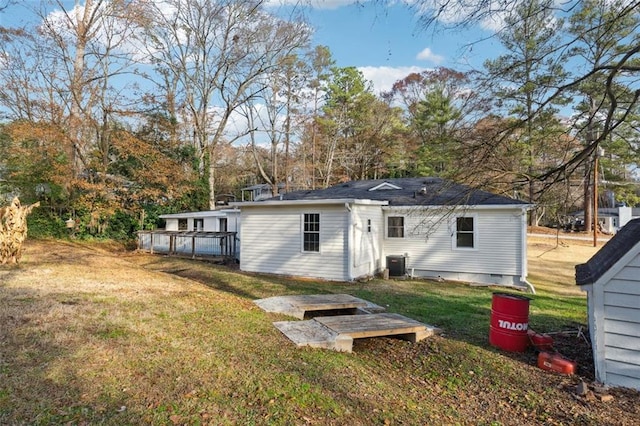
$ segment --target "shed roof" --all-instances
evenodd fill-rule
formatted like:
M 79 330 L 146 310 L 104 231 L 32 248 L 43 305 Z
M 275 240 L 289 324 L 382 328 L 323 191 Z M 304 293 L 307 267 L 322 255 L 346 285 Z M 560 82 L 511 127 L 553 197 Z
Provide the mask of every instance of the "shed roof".
M 640 242 L 640 218 L 630 221 L 612 238 L 587 262 L 576 266 L 576 285 L 582 285 L 591 284 L 595 282 L 621 259 L 630 250 Z
M 466 205 L 470 206 L 487 205 L 516 205 L 520 207 L 526 207 L 528 203 L 508 197 L 481 190 L 439 178 L 427 177 L 420 178 L 408 178 L 380 179 L 351 181 L 324 189 L 289 192 L 264 201 L 285 200 L 289 201 L 300 200 L 312 200 L 355 199 L 385 201 L 392 206 L 437 206 Z

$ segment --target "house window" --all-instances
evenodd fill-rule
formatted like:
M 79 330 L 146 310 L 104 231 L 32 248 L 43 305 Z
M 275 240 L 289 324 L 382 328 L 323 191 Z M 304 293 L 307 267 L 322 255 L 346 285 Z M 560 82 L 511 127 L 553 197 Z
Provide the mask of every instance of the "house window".
M 475 237 L 474 230 L 475 226 L 473 217 L 467 217 L 457 217 L 456 220 L 455 247 L 458 248 L 475 248 Z
M 371 219 L 367 219 L 367 232 L 370 233 L 371 233 Z
M 389 216 L 387 220 L 387 238 L 404 238 L 404 217 L 400 216 Z
M 228 231 L 227 222 L 227 218 L 219 218 L 219 232 L 226 232 Z
M 320 252 L 320 213 L 304 213 L 303 232 L 303 252 Z
M 194 219 L 194 230 L 198 231 L 202 231 L 204 226 L 204 219 L 200 219 Z
M 184 231 L 188 230 L 188 222 L 186 218 L 182 219 L 178 219 L 178 230 L 180 231 Z

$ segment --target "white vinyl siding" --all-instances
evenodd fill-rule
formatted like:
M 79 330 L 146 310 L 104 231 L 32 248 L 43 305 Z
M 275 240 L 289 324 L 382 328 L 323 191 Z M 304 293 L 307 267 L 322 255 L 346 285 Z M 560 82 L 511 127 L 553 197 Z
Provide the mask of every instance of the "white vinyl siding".
M 330 280 L 349 281 L 348 273 L 347 246 L 347 227 L 348 215 L 344 205 L 328 206 L 314 207 L 313 212 L 320 214 L 320 255 L 311 255 L 301 249 L 302 234 L 301 215 L 310 212 L 308 208 L 291 206 L 276 206 L 242 207 L 241 244 L 240 269 L 246 271 L 313 277 Z
M 408 267 L 428 271 L 444 271 L 456 273 L 500 275 L 520 277 L 523 271 L 522 258 L 522 213 L 521 209 L 507 210 L 475 209 L 473 215 L 475 219 L 474 228 L 477 236 L 474 250 L 455 250 L 452 246 L 452 239 L 455 235 L 455 220 L 452 225 L 451 219 L 457 215 L 453 212 L 438 212 L 434 210 L 404 210 L 405 218 L 405 239 L 384 239 L 384 255 L 401 255 L 407 253 L 409 257 Z M 403 212 L 388 210 L 386 216 L 396 216 Z M 458 217 L 467 214 L 462 213 Z
M 603 341 L 596 346 L 601 358 L 601 365 L 605 369 L 599 373 L 603 381 L 609 385 L 630 387 L 640 389 L 640 254 L 638 254 L 626 265 L 619 270 L 609 281 L 598 287 L 596 291 L 602 291 L 603 328 L 602 332 Z

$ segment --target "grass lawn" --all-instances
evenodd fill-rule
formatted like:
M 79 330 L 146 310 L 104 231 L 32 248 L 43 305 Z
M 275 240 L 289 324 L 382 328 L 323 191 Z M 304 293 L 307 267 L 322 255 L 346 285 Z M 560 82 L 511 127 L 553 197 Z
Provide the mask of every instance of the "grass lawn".
M 374 280 L 364 283 L 345 284 L 246 274 L 203 262 L 118 251 L 98 246 L 49 241 L 28 241 L 22 263 L 17 267 L 0 266 L 0 424 L 143 424 L 176 425 L 272 424 L 277 425 L 318 424 L 355 425 L 388 424 L 635 424 L 638 417 L 638 393 L 612 389 L 613 401 L 576 397 L 575 388 L 580 379 L 593 380 L 592 365 L 579 365 L 577 376 L 562 376 L 537 369 L 534 351 L 517 354 L 500 351 L 487 345 L 493 288 L 417 280 L 395 281 Z M 261 311 L 252 300 L 276 295 L 327 292 L 352 294 L 444 330 L 444 334 L 415 343 L 385 338 L 356 340 L 351 354 L 293 346 L 271 323 L 290 318 Z M 530 243 L 530 280 L 539 290 L 531 299 L 530 326 L 539 331 L 568 331 L 561 336 L 563 348 L 581 351 L 581 358 L 589 358 L 588 346 L 574 331 L 586 323 L 586 298 L 572 282 L 573 266 L 591 257 L 593 247 L 554 246 L 550 239 Z

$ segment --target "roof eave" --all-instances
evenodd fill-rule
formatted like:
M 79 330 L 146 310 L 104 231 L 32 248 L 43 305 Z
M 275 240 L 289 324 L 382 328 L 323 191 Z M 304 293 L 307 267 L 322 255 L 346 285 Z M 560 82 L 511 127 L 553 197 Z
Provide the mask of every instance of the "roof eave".
M 389 201 L 382 201 L 366 199 L 357 199 L 349 198 L 347 199 L 312 199 L 290 200 L 270 200 L 247 202 L 231 202 L 230 205 L 236 207 L 262 207 L 285 206 L 314 205 L 352 204 L 363 205 L 369 205 L 386 206 Z
M 449 208 L 473 210 L 487 209 L 496 210 L 512 210 L 516 209 L 521 210 L 530 210 L 533 206 L 530 204 L 506 204 L 466 205 L 462 204 L 442 205 L 394 205 L 383 206 L 383 210 L 389 210 L 401 208 L 404 209 L 408 208 L 415 209 L 436 209 Z

